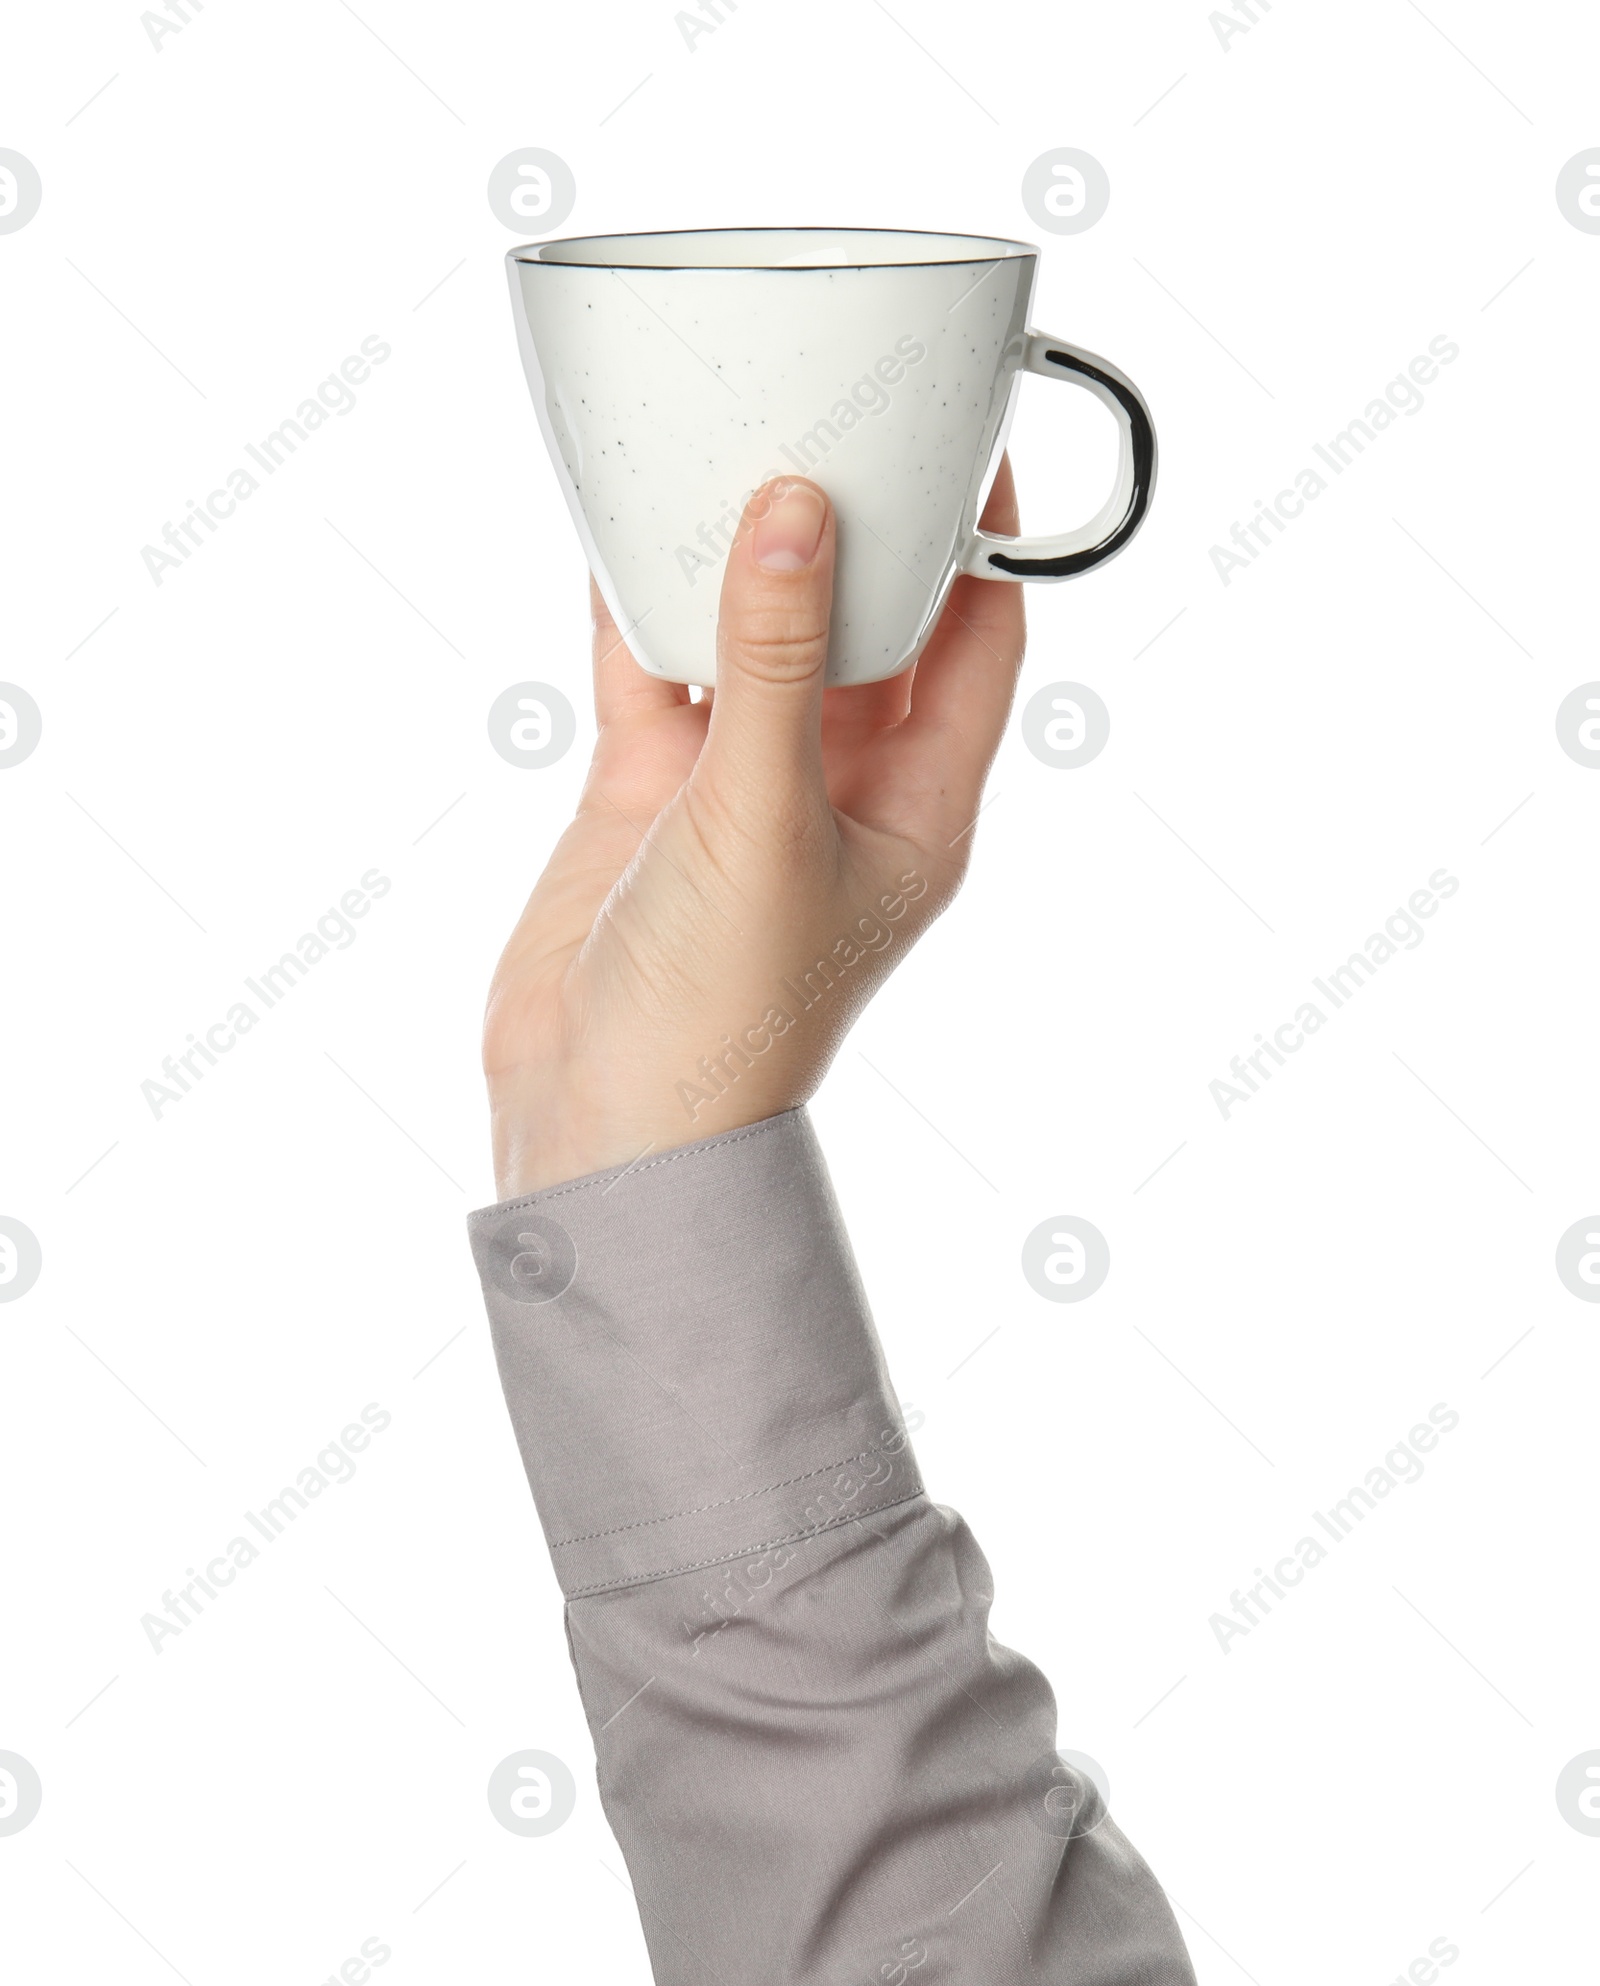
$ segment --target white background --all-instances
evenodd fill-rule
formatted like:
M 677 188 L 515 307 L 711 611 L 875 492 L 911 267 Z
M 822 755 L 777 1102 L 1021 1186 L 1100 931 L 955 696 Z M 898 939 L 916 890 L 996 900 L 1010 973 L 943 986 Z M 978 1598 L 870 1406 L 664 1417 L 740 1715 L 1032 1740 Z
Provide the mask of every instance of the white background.
M 0 241 L 9 679 L 43 709 L 43 744 L 0 779 L 8 966 L 1 1209 L 41 1238 L 40 1282 L 0 1315 L 5 1550 L 0 1739 L 42 1775 L 41 1815 L 0 1845 L 4 1972 L 26 1982 L 320 1982 L 374 1936 L 394 1981 L 646 1979 L 645 1952 L 597 1796 L 551 1577 L 499 1394 L 462 1216 L 492 1198 L 475 1033 L 492 959 L 577 790 L 589 732 L 583 569 L 519 373 L 487 175 L 519 146 L 557 151 L 579 184 L 567 230 L 824 220 L 1041 238 L 1040 323 L 1128 369 L 1156 410 L 1163 472 L 1147 529 L 1103 574 L 1032 594 L 1025 690 L 1085 681 L 1111 708 L 1110 746 L 1081 771 L 1052 770 L 1007 737 L 966 894 L 870 1009 L 815 1107 L 929 1485 L 970 1519 L 996 1570 L 995 1630 L 1052 1676 L 1066 1744 L 1105 1764 L 1119 1818 L 1170 1889 L 1205 1986 L 1382 1986 L 1443 1938 L 1460 1982 L 1591 1977 L 1599 1844 L 1561 1819 L 1556 1774 L 1599 1741 L 1594 1574 L 1596 1312 L 1557 1280 L 1556 1240 L 1595 1209 L 1595 818 L 1600 778 L 1557 748 L 1556 705 L 1593 677 L 1594 314 L 1600 243 L 1557 211 L 1556 172 L 1592 144 L 1600 26 L 1578 6 L 1518 14 L 1473 0 L 1335 10 L 1282 0 L 1224 50 L 1200 0 L 1121 9 L 747 1 L 690 52 L 669 5 L 438 8 L 397 0 L 270 9 L 214 0 L 155 51 L 135 5 L 92 3 L 12 20 L 0 133 L 43 177 L 38 218 Z M 1226 1122 L 1207 1088 L 1441 865 L 1461 882 L 1425 933 Z M 393 886 L 339 950 L 159 1122 L 139 1088 L 371 867 Z M 1208 1621 L 1441 1400 L 1461 1424 L 1282 1607 L 1224 1654 Z M 264 1557 L 157 1656 L 139 1622 L 372 1401 L 393 1424 Z M 157 588 L 139 554 L 372 333 L 393 353 L 329 425 Z M 1208 553 L 1442 333 L 1461 356 L 1349 472 L 1227 587 Z M 1013 435 L 1027 522 L 1052 529 L 1095 508 L 1109 473 L 1108 423 L 1088 401 L 1029 382 Z M 581 712 L 578 747 L 551 771 L 517 771 L 488 749 L 487 705 L 527 676 L 562 685 Z M 506 1833 L 483 1797 L 492 1766 L 528 1746 L 574 1766 L 578 1812 L 548 1839 Z M 1113 1269 L 1090 1303 L 1050 1306 L 1021 1277 L 1022 1238 L 1062 1212 L 1105 1231 Z M 1105 163 L 1110 212 L 1086 234 L 1041 237 L 1019 196 L 1031 160 L 1070 144 Z

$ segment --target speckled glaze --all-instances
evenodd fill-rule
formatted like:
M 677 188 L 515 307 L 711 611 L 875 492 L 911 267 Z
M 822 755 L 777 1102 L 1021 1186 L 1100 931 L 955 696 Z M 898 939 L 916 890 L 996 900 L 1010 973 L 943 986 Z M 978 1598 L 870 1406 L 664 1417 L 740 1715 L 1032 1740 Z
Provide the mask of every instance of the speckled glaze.
M 747 495 L 774 475 L 805 474 L 826 489 L 838 512 L 838 559 L 828 681 L 861 684 L 894 675 L 914 662 L 958 573 L 1001 579 L 1067 577 L 1115 554 L 1139 527 L 1154 479 L 1154 445 L 1142 399 L 1115 367 L 1027 328 L 1038 258 L 1029 246 L 1007 240 L 872 230 L 761 229 L 604 237 L 530 244 L 507 256 L 519 342 L 541 425 L 602 593 L 637 662 L 651 673 L 691 685 L 714 683 L 717 605 L 727 545 Z M 1124 434 L 1117 488 L 1092 524 L 1060 537 L 1006 540 L 976 531 L 976 515 L 1005 436 L 1020 372 L 1030 369 L 1088 386 L 1117 414 Z

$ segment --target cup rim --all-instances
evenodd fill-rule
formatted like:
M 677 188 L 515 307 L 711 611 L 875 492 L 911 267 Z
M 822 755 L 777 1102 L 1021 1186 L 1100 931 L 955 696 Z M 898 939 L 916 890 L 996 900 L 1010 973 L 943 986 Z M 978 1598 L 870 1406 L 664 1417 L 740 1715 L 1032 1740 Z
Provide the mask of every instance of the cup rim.
M 763 273 L 805 275 L 837 270 L 852 270 L 974 266 L 1038 256 L 1037 245 L 1011 238 L 905 228 L 760 224 L 712 228 L 641 230 L 558 237 L 521 244 L 508 251 L 506 261 L 517 266 L 587 270 L 600 273 L 621 269 L 675 273 Z M 840 235 L 919 240 L 957 244 L 981 243 L 999 253 L 928 255 L 924 260 L 844 260 L 801 263 L 678 261 L 667 262 L 621 261 L 613 255 L 590 261 L 545 258 L 543 250 L 671 239 L 711 238 L 762 234 L 796 236 Z

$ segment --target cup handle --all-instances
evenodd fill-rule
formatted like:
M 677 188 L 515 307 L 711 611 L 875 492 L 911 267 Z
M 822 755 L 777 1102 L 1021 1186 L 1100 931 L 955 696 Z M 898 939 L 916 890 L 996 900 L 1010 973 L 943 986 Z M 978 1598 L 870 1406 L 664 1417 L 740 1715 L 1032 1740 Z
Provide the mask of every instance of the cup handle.
M 961 569 L 967 575 L 995 580 L 1068 579 L 1101 564 L 1120 552 L 1138 531 L 1148 509 L 1155 481 L 1157 454 L 1155 434 L 1148 407 L 1133 382 L 1109 362 L 1046 333 L 1029 332 L 1023 363 L 1028 372 L 1081 385 L 1107 406 L 1117 418 L 1120 436 L 1117 483 L 1105 506 L 1086 525 L 1059 535 L 1012 538 L 978 530 Z

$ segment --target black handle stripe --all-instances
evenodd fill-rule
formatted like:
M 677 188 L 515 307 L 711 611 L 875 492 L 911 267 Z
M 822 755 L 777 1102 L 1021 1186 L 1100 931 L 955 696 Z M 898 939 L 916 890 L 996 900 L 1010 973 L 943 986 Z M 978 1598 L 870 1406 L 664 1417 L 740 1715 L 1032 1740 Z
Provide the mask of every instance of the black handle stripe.
M 1044 354 L 1048 361 L 1104 387 L 1126 415 L 1130 425 L 1133 462 L 1133 486 L 1127 510 L 1103 541 L 1084 550 L 1051 558 L 1016 557 L 1000 552 L 989 553 L 988 564 L 1014 577 L 1063 578 L 1074 576 L 1105 561 L 1122 549 L 1137 531 L 1149 507 L 1154 482 L 1155 438 L 1152 423 L 1140 399 L 1120 380 L 1072 353 L 1051 349 Z

